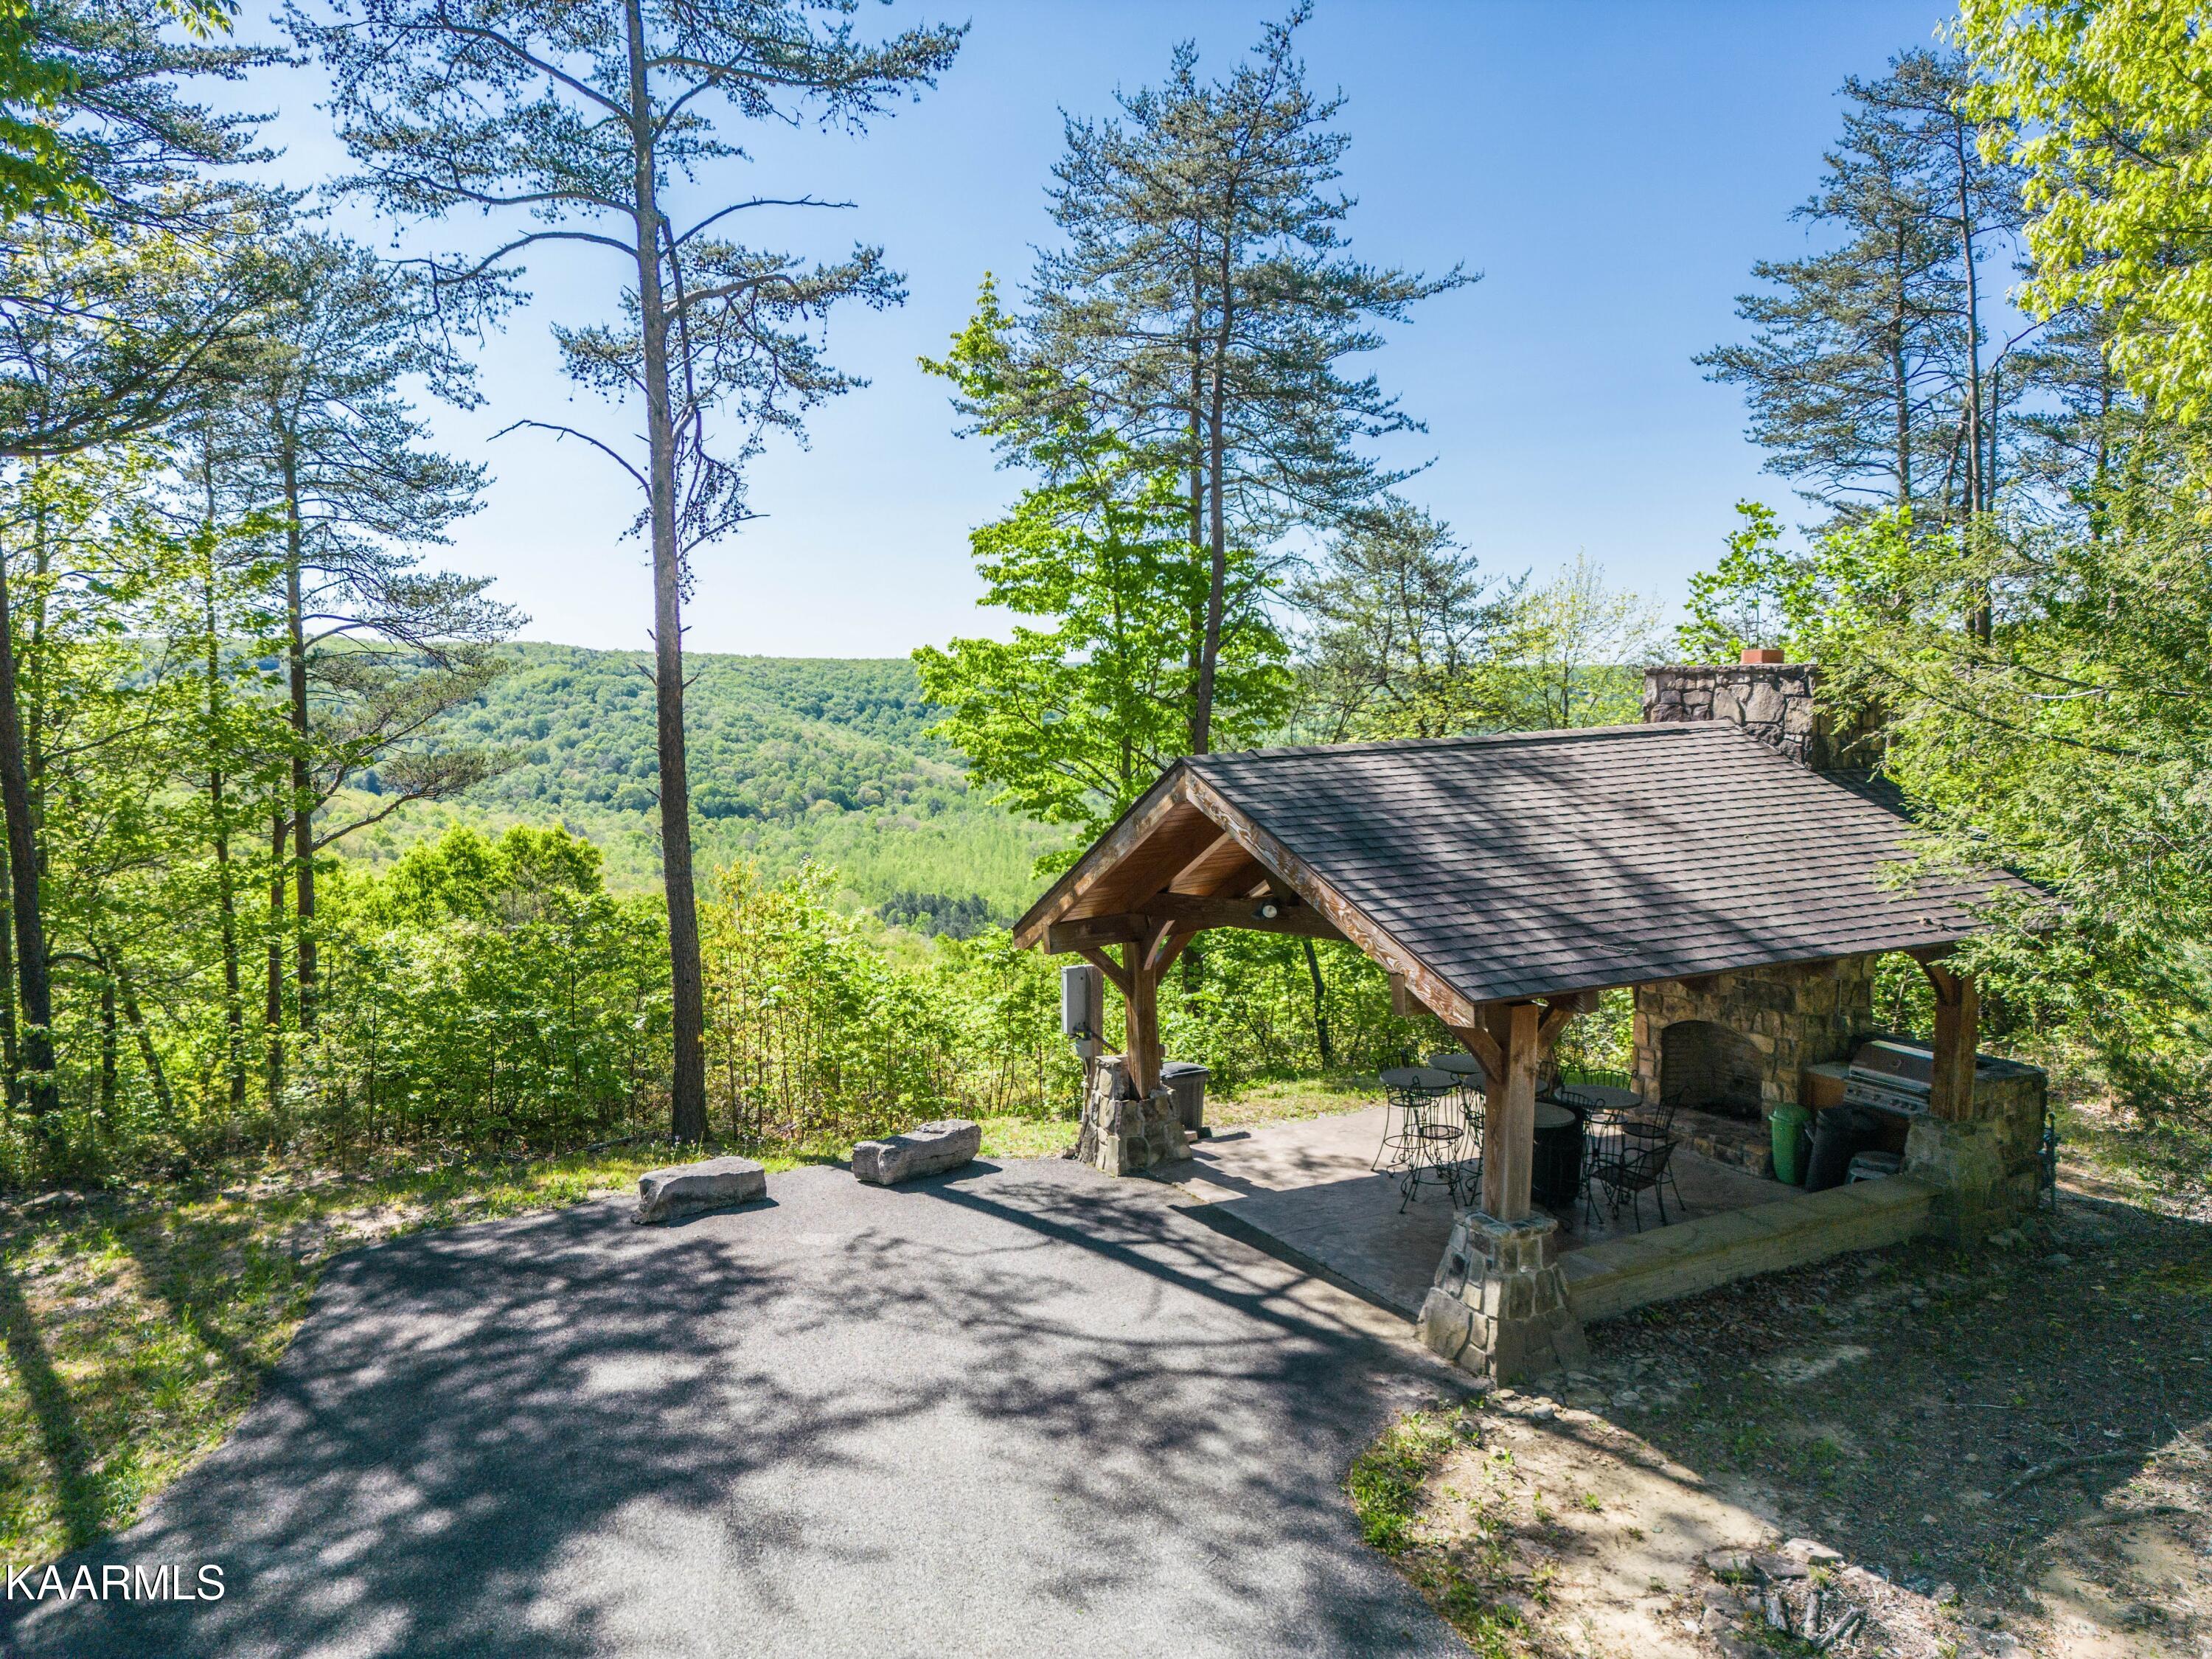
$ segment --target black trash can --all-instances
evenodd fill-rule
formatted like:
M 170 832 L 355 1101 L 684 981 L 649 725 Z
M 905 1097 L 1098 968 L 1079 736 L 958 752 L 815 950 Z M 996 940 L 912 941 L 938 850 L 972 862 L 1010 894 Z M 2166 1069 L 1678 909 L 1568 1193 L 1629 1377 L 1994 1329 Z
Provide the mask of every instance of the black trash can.
M 1193 1062 L 1164 1061 L 1161 1069 L 1161 1083 L 1174 1095 L 1181 1121 L 1187 1135 L 1195 1136 L 1203 1133 L 1205 1088 L 1211 1073 L 1206 1066 Z
M 1863 1152 L 1879 1150 L 1881 1136 L 1874 1115 L 1860 1108 L 1838 1106 L 1817 1112 L 1805 1187 L 1807 1193 L 1820 1191 L 1844 1184 L 1852 1158 Z

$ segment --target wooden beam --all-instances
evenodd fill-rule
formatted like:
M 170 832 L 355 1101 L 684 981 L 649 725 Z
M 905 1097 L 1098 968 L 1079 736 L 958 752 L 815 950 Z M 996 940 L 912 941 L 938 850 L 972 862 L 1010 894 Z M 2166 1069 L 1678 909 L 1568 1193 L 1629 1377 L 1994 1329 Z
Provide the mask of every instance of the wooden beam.
M 1394 1016 L 1403 1018 L 1416 1018 L 1425 1011 L 1411 992 L 1403 974 L 1392 973 L 1385 975 L 1390 994 L 1391 1010 Z
M 1485 1027 L 1472 1025 L 1449 1027 L 1467 1049 L 1483 1066 L 1486 1081 L 1502 1077 L 1504 1070 L 1503 1052 L 1493 1035 Z
M 1090 945 L 1080 945 L 1073 948 L 1085 960 L 1097 967 L 1126 998 L 1130 989 L 1130 981 L 1128 972 L 1102 949 Z
M 1978 1036 L 1978 991 L 1972 976 L 1923 959 L 1921 965 L 1936 994 L 1935 1025 L 1929 1109 L 1934 1115 L 1953 1121 L 1971 1121 L 1974 1115 L 1974 1079 Z
M 1195 931 L 1213 927 L 1238 927 L 1255 931 L 1291 933 L 1322 939 L 1343 939 L 1343 933 L 1327 918 L 1294 896 L 1279 898 L 1216 898 L 1163 891 L 1133 908 L 1138 913 L 1157 920 L 1173 920 Z M 1262 904 L 1275 907 L 1277 915 L 1270 918 L 1258 915 Z
M 1042 941 L 1048 924 L 1065 919 L 1071 909 L 1175 818 L 1195 823 L 1206 815 L 1188 799 L 1185 769 L 1178 763 L 1063 875 L 1016 924 L 1013 937 L 1018 946 L 1027 949 Z M 1188 854 L 1177 853 L 1168 868 L 1179 868 L 1188 861 Z M 1211 842 L 1216 834 L 1210 829 L 1206 838 Z
M 1194 932 L 1173 921 L 1154 923 L 1148 939 L 1139 940 L 1145 969 L 1157 977 L 1180 951 Z
M 1092 947 L 1133 942 L 1146 933 L 1144 917 L 1119 914 L 1049 924 L 1046 930 L 1045 947 L 1048 954 L 1080 953 Z
M 1130 911 L 1049 924 L 1045 931 L 1045 948 L 1053 954 L 1079 951 L 1085 946 L 1148 941 L 1163 924 L 1172 923 L 1188 933 L 1217 927 L 1239 927 L 1253 931 L 1340 940 L 1343 936 L 1328 921 L 1299 901 L 1206 898 L 1192 895 L 1160 892 Z M 1279 914 L 1273 917 L 1260 917 L 1256 908 L 1261 902 L 1277 903 Z
M 1158 1029 L 1157 994 L 1159 973 L 1147 963 L 1145 952 L 1133 944 L 1126 947 L 1129 982 L 1125 995 L 1125 1062 L 1138 1097 L 1147 1097 L 1158 1085 L 1162 1056 Z
M 1498 1066 L 1491 1073 L 1483 1127 L 1481 1208 L 1494 1219 L 1510 1223 L 1530 1216 L 1536 1081 L 1540 1056 L 1541 1011 L 1534 1001 L 1510 1004 L 1492 1018 L 1490 1034 L 1500 1052 Z
M 1227 828 L 1245 849 L 1336 927 L 1343 938 L 1377 963 L 1386 973 L 1401 974 L 1413 994 L 1448 1024 L 1473 1024 L 1476 1006 L 1360 913 L 1285 845 L 1233 805 L 1196 773 L 1186 773 L 1184 783 L 1192 800 L 1208 817 Z

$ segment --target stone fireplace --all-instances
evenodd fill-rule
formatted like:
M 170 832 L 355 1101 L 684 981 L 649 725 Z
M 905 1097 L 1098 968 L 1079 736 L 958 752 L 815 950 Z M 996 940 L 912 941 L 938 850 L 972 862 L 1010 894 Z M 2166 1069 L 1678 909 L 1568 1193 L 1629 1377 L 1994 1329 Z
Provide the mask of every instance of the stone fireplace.
M 1872 1028 L 1873 957 L 1861 956 L 1813 964 L 1747 969 L 1638 987 L 1634 994 L 1632 1079 L 1638 1094 L 1676 1107 L 1682 1140 L 1702 1153 L 1765 1173 L 1771 1168 L 1765 1115 L 1782 1102 L 1798 1100 L 1805 1066 L 1847 1058 Z
M 1662 1103 L 1756 1121 L 1759 1117 L 1764 1071 L 1761 1054 L 1747 1036 L 1712 1021 L 1681 1020 L 1662 1028 L 1659 1042 L 1658 1097 Z

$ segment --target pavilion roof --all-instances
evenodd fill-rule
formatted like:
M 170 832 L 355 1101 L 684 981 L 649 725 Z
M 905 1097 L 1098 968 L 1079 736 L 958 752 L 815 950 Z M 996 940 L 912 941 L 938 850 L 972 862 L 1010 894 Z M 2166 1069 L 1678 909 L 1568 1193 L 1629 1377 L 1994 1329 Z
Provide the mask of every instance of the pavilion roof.
M 1176 894 L 1218 898 L 1289 890 L 1449 1019 L 1484 1003 L 1886 951 L 1943 947 L 1976 931 L 1973 906 L 2007 878 L 1893 879 L 1909 853 L 1910 821 L 1878 792 L 1808 769 L 1730 725 L 1692 722 L 1214 754 L 1179 761 L 1016 925 L 1022 944 L 1051 941 L 1056 924 L 1154 909 Z

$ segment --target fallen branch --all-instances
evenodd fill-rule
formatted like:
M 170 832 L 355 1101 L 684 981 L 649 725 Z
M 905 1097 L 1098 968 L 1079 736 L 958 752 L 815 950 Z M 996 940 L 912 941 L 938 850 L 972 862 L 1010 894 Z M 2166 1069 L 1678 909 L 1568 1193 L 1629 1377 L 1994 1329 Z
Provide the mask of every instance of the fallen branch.
M 2008 1498 L 2032 1484 L 2052 1474 L 2100 1464 L 2139 1461 L 2145 1454 L 2135 1451 L 2114 1450 L 2061 1457 L 2032 1467 L 1996 1494 L 1998 1501 Z
M 1866 1616 L 1864 1609 L 1854 1608 L 1838 1620 L 1836 1624 L 1824 1634 L 1814 1639 L 1812 1644 L 1816 1651 L 1825 1652 L 1836 1644 L 1845 1639 L 1863 1623 Z

